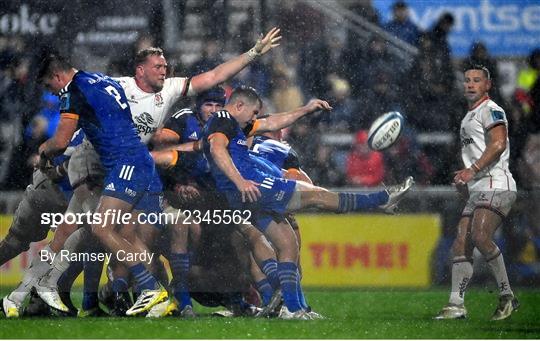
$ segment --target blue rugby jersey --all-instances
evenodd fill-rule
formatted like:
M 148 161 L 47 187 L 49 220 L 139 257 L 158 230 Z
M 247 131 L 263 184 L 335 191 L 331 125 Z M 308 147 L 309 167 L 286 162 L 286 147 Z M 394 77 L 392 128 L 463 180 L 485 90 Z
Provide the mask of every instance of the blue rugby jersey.
M 130 109 L 123 89 L 118 83 L 109 77 L 102 74 L 79 71 L 74 75 L 73 80 L 60 92 L 60 112 L 62 116 L 79 120 L 79 125 L 83 130 L 98 154 L 105 169 L 109 170 L 121 160 L 136 160 L 141 163 L 151 161 L 151 157 L 146 146 L 141 141 L 132 120 Z
M 163 128 L 172 132 L 179 136 L 179 144 L 198 141 L 202 136 L 202 132 L 205 122 L 200 119 L 190 108 L 184 108 L 171 116 L 166 122 Z M 203 153 L 180 153 L 177 165 L 171 170 L 176 171 L 184 171 L 192 177 L 203 177 L 210 176 L 210 168 L 207 160 Z
M 298 155 L 292 147 L 284 143 L 265 136 L 258 135 L 254 137 L 250 152 L 269 161 L 273 164 L 281 169 L 289 170 L 290 168 L 300 170 L 300 164 Z
M 257 121 L 249 123 L 243 130 L 234 117 L 233 118 L 227 110 L 215 112 L 203 129 L 203 147 L 204 153 L 209 162 L 211 171 L 214 178 L 218 189 L 223 191 L 236 190 L 236 186 L 228 178 L 219 168 L 211 155 L 209 141 L 213 134 L 220 133 L 226 136 L 229 141 L 227 149 L 235 166 L 244 178 L 258 182 L 260 182 L 270 175 L 276 177 L 281 177 L 281 170 L 271 166 L 267 161 L 250 153 L 247 144 L 247 137 L 254 133 L 258 124 Z

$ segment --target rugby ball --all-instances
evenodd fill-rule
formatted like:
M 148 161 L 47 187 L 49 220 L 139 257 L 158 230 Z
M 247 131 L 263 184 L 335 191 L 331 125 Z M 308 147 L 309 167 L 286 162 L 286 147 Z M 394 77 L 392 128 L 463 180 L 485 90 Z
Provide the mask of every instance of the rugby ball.
M 388 148 L 394 144 L 398 139 L 403 129 L 404 119 L 402 115 L 396 111 L 383 114 L 374 121 L 371 126 L 368 133 L 368 146 L 374 150 L 383 150 Z

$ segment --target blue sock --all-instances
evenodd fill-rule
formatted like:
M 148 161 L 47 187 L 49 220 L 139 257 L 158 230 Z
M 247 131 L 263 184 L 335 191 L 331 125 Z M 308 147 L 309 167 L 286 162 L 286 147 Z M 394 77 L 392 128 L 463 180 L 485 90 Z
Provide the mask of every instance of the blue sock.
M 82 306 L 83 310 L 88 310 L 96 307 L 99 305 L 98 301 L 97 294 L 99 287 L 99 283 L 101 275 L 103 263 L 98 261 L 91 262 L 84 262 L 84 276 L 83 299 Z
M 298 269 L 296 264 L 292 262 L 279 262 L 278 265 L 278 270 L 283 297 L 284 303 L 290 312 L 294 312 L 302 309 L 299 300 L 297 289 L 298 276 L 297 275 Z
M 278 264 L 276 260 L 274 259 L 267 259 L 260 264 L 260 267 L 263 272 L 266 276 L 268 281 L 272 287 L 274 291 L 280 288 L 280 280 L 278 274 Z
M 298 299 L 301 307 L 305 310 L 309 307 L 307 303 L 301 286 L 301 278 L 299 272 L 298 275 L 297 289 L 298 293 Z
M 128 291 L 128 283 L 126 278 L 122 277 L 115 277 L 112 283 L 112 291 L 115 293 L 123 293 Z
M 259 293 L 261 297 L 263 305 L 267 305 L 269 303 L 273 293 L 273 291 L 272 287 L 267 279 L 266 278 L 256 283 L 257 290 Z
M 191 299 L 189 291 L 188 280 L 188 276 L 190 265 L 189 254 L 185 253 L 176 253 L 170 255 L 169 261 L 173 277 L 171 285 L 176 299 L 180 304 L 180 309 L 182 309 L 186 306 L 190 305 L 191 306 L 193 305 Z
M 159 288 L 159 284 L 156 280 L 144 266 L 141 262 L 137 264 L 128 268 L 133 275 L 137 283 L 137 287 L 139 291 L 148 290 L 155 290 Z
M 339 203 L 338 212 L 342 213 L 354 211 L 360 211 L 364 210 L 375 209 L 382 205 L 386 204 L 388 202 L 389 196 L 386 191 L 377 192 L 368 194 L 346 193 L 338 193 L 339 197 Z

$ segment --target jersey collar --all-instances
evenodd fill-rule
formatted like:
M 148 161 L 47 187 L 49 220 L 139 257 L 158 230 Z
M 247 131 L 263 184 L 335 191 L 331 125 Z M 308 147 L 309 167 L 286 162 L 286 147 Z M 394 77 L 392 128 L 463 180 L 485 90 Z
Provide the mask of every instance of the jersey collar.
M 471 111 L 477 108 L 482 104 L 490 99 L 489 95 L 487 95 L 481 99 L 476 105 L 469 109 L 469 111 Z

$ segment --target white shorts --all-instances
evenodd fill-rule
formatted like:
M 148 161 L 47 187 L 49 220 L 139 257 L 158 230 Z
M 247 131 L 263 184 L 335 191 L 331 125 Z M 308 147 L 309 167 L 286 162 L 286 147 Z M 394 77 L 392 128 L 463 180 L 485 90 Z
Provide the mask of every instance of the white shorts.
M 462 216 L 472 216 L 475 209 L 478 208 L 484 208 L 492 210 L 503 218 L 507 216 L 512 206 L 516 199 L 516 192 L 512 191 L 496 190 L 494 191 L 477 191 L 471 192 L 468 200 L 462 213 Z
M 91 143 L 85 140 L 80 145 L 76 147 L 71 156 L 68 166 L 68 175 L 70 183 L 73 188 L 88 180 L 91 180 L 97 182 L 102 182 L 105 176 L 105 172 L 100 161 L 99 156 L 94 149 Z

